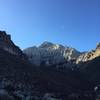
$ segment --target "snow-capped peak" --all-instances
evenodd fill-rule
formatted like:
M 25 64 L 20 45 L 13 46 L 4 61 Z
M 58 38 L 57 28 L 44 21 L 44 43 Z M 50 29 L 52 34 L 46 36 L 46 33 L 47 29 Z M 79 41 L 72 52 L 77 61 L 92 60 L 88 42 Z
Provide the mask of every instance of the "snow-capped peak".
M 42 43 L 39 47 L 40 48 L 46 48 L 44 49 L 48 48 L 46 49 L 52 49 L 56 50 L 57 49 L 61 49 L 65 48 L 65 47 L 59 44 L 54 44 L 50 42 L 46 41 Z

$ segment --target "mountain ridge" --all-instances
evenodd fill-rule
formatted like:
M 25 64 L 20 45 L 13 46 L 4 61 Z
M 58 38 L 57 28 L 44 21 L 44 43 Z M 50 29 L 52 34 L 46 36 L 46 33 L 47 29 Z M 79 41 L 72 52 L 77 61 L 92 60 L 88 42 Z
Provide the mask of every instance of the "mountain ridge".
M 6 31 L 0 31 L 0 48 L 5 49 L 3 50 L 7 51 L 12 54 L 15 55 L 22 57 L 24 60 L 25 56 L 22 51 L 19 47 L 15 45 L 11 39 L 11 35 L 7 34 Z
M 63 45 L 59 44 L 54 44 L 50 42 L 47 41 L 43 42 L 40 46 L 36 47 L 37 46 L 30 47 L 22 51 L 28 56 L 30 62 L 31 61 L 33 64 L 37 65 L 38 62 L 38 66 L 42 64 L 40 63 L 44 64 L 43 63 L 48 66 L 49 65 L 58 64 L 68 62 L 73 65 L 73 64 L 77 64 L 76 65 L 82 62 L 85 62 L 93 59 L 99 56 L 100 56 L 100 43 L 98 43 L 95 49 L 87 52 L 80 52 L 75 49 L 71 47 L 64 47 Z M 60 58 L 62 59 L 57 59 Z M 55 56 L 55 60 L 54 58 Z

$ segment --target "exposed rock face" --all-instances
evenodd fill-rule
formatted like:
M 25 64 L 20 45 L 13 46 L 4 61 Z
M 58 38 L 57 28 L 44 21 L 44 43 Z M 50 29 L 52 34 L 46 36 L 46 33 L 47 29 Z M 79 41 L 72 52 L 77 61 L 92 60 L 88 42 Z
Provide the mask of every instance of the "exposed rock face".
M 66 63 L 64 62 L 69 61 L 77 59 L 78 57 L 81 53 L 74 49 L 75 48 L 65 47 L 61 45 L 51 43 L 46 41 L 47 42 L 45 42 L 38 47 L 32 47 L 28 48 L 23 51 L 29 58 L 29 59 L 33 64 L 38 65 L 44 64 L 49 65 L 57 64 L 62 63 Z
M 99 56 L 100 56 L 100 43 L 98 43 L 95 50 L 93 50 L 89 52 L 84 53 L 78 57 L 77 61 L 75 62 L 77 63 L 81 62 L 85 62 L 93 59 Z
M 12 42 L 11 37 L 10 35 L 7 35 L 5 31 L 0 31 L 0 48 L 5 49 L 3 50 L 7 51 L 12 54 L 15 55 L 22 57 L 24 57 L 23 53 L 20 49 L 19 47 L 18 47 Z

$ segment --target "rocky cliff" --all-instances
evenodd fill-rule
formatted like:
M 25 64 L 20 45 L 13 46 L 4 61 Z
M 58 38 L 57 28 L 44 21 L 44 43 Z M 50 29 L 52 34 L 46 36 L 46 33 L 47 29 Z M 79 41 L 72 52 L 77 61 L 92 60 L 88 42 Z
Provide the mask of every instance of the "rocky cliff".
M 86 62 L 100 56 L 100 43 L 97 43 L 97 45 L 95 49 L 88 52 L 84 53 L 78 57 L 76 62 L 77 64 L 81 62 Z
M 20 57 L 24 58 L 24 55 L 20 48 L 13 43 L 11 39 L 11 36 L 9 35 L 4 31 L 0 31 L 0 48 L 4 49 L 4 50 L 9 52 L 10 53 L 14 55 L 20 56 Z

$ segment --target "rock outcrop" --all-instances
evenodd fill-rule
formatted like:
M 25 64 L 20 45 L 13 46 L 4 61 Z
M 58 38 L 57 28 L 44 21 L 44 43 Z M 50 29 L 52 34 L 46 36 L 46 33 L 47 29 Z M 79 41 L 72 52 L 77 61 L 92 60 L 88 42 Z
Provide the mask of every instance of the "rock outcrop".
M 9 36 L 5 31 L 0 31 L 0 48 L 4 49 L 4 50 L 9 52 L 10 53 L 14 55 L 20 56 L 20 57 L 24 58 L 24 54 L 23 53 L 18 46 L 17 46 L 12 42 L 11 38 L 10 34 Z
M 79 56 L 76 62 L 76 64 L 80 63 L 81 62 L 86 62 L 95 58 L 99 56 L 100 56 L 100 43 L 98 43 L 95 50 L 91 50 L 90 52 L 83 53 L 83 54 Z

